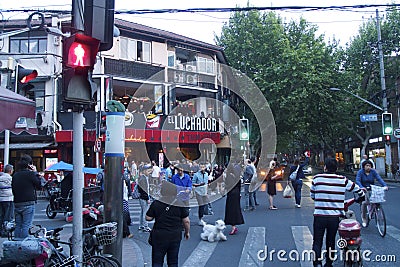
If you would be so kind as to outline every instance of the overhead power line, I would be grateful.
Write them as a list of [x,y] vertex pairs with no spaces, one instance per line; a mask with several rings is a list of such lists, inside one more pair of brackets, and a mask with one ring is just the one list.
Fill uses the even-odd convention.
[[[355,5],[333,6],[288,6],[266,7],[245,7],[223,8],[198,8],[176,9],[150,9],[128,10],[115,10],[115,14],[145,14],[168,13],[209,13],[216,12],[220,13],[227,12],[241,12],[257,10],[260,11],[268,10],[273,11],[298,10],[306,11],[329,10],[345,11],[357,9],[375,8],[394,7],[399,7],[400,4],[366,4],[364,5]],[[0,12],[32,12],[37,11],[55,13],[63,13],[67,14],[72,11],[66,10],[59,10],[37,9],[0,9]]]

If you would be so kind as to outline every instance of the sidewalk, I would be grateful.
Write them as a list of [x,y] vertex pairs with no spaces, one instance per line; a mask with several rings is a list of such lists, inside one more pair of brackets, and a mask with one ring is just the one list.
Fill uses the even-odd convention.
[[[144,266],[143,256],[141,251],[139,247],[133,239],[124,238],[123,240],[122,249],[122,261],[121,263],[123,267],[140,267]],[[6,238],[0,238],[0,244],[4,243],[3,242],[9,240]],[[0,245],[0,257],[3,257],[2,245],[1,247]]]

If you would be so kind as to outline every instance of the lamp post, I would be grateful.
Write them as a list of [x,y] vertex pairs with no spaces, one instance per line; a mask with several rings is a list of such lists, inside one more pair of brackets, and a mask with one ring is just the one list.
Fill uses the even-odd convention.
[[[387,110],[387,108],[383,108],[351,92],[349,90],[337,88],[329,88],[329,90],[334,91],[343,91],[349,94],[366,103],[382,111],[386,112]],[[390,178],[391,178],[392,174],[390,170],[391,170],[392,159],[391,154],[390,143],[389,145],[385,144],[386,163],[389,167],[389,171],[387,173],[387,177]],[[400,142],[398,142],[399,150],[400,148]]]

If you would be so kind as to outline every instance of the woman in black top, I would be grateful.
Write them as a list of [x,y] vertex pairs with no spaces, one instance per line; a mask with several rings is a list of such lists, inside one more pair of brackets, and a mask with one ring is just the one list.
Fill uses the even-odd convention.
[[176,195],[177,189],[175,185],[164,180],[161,187],[161,196],[160,200],[155,200],[150,206],[146,214],[146,220],[149,221],[155,219],[155,223],[151,233],[152,237],[152,267],[162,267],[164,262],[165,255],[167,255],[167,263],[169,267],[178,267],[178,257],[181,239],[182,239],[182,223],[185,230],[184,235],[185,239],[189,239],[190,235],[190,227],[189,212],[188,208],[184,207],[183,203],[178,201]]

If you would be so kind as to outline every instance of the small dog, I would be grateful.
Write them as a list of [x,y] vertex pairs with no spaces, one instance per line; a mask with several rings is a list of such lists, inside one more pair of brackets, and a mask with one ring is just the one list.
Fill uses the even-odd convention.
[[227,237],[223,234],[223,230],[226,228],[225,223],[223,220],[217,220],[215,223],[215,225],[205,224],[203,226],[203,233],[201,233],[201,239],[207,241],[212,242],[221,240],[226,241],[227,239]]

